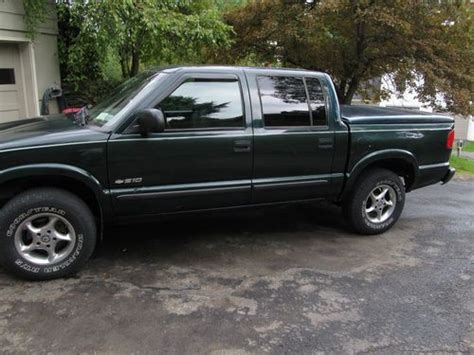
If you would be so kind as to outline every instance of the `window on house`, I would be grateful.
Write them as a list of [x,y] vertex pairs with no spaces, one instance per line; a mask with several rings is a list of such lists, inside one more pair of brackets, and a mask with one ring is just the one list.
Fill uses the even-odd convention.
[[15,84],[15,80],[14,69],[12,68],[0,68],[0,85],[8,85]]

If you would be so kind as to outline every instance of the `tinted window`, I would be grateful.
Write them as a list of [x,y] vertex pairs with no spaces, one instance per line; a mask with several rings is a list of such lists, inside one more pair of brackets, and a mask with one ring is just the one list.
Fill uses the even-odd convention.
[[307,86],[309,97],[313,121],[313,125],[327,125],[326,112],[325,101],[320,81],[316,78],[304,78]]
[[184,83],[158,105],[164,113],[168,129],[192,129],[215,128],[240,127],[244,127],[244,120],[240,87],[237,80],[225,80],[220,81],[212,80],[193,80]]
[[282,127],[289,126],[311,126],[306,93],[304,83],[302,78],[278,76],[260,76],[257,78],[261,99],[264,118],[264,123],[266,127],[278,126]]
[[95,124],[101,126],[113,121],[116,114],[120,112],[124,108],[156,77],[157,77],[156,72],[145,72],[129,79],[120,85],[108,95],[106,99],[90,109],[89,111],[90,119]]
[[0,85],[15,84],[15,80],[14,69],[8,68],[0,68]]

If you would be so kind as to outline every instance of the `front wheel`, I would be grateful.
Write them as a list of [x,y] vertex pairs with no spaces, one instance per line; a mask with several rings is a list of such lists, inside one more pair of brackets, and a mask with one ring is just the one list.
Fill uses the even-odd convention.
[[7,271],[21,278],[32,280],[43,280],[61,277],[75,273],[90,257],[95,247],[96,241],[96,227],[95,220],[89,208],[81,199],[67,191],[53,188],[38,188],[25,191],[8,202],[0,211],[0,261]]
[[402,212],[405,200],[405,191],[404,186],[399,176],[389,170],[383,169],[373,169],[363,174],[356,183],[352,192],[343,205],[344,214],[355,231],[362,234],[377,234],[382,233],[389,229],[396,223]]

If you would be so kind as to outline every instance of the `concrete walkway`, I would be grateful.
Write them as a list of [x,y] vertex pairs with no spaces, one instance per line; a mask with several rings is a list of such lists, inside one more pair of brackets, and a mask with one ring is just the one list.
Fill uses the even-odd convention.
[[[463,157],[474,160],[474,152],[471,152],[461,151],[461,157]],[[453,153],[456,154],[457,154],[457,152]]]

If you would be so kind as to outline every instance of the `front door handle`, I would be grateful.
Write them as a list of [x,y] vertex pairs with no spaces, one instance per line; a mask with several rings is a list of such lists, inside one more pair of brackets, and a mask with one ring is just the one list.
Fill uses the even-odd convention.
[[249,140],[236,140],[234,143],[234,152],[250,152],[251,150],[251,141]]
[[333,148],[333,138],[329,137],[330,138],[319,138],[318,143],[318,148],[323,149],[329,149]]

